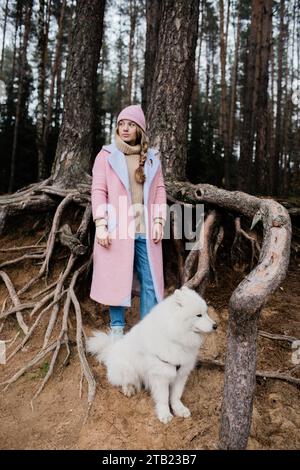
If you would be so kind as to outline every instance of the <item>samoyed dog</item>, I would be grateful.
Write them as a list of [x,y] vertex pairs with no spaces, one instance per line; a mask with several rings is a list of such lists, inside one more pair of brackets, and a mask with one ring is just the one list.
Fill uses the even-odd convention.
[[187,378],[195,365],[199,348],[203,340],[203,334],[211,332],[217,328],[217,324],[210,318],[207,312],[207,304],[200,295],[190,288],[183,286],[154,306],[148,314],[126,334],[121,339],[114,339],[108,334],[101,332],[97,332],[87,340],[87,350],[96,356],[98,361],[104,363],[107,369],[108,380],[112,385],[121,387],[124,394],[129,397],[141,390],[142,385],[149,390],[155,403],[155,409],[158,419],[163,423],[168,423],[174,415],[186,418],[190,416],[190,410],[181,403],[181,398]]

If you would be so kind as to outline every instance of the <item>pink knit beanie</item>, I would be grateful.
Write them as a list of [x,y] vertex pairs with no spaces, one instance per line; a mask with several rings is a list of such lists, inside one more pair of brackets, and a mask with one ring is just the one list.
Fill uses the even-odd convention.
[[117,120],[117,124],[118,124],[120,120],[125,119],[131,120],[141,127],[141,128],[145,133],[146,131],[146,125],[145,116],[143,111],[140,105],[130,105],[122,110],[118,116]]

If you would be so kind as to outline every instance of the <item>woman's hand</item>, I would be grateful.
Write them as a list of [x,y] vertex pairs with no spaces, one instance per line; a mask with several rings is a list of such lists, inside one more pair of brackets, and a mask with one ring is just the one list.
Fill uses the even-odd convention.
[[111,244],[111,238],[108,231],[106,226],[102,225],[96,227],[96,233],[97,243],[106,248],[110,246],[108,245]]
[[153,226],[152,235],[152,236],[154,243],[157,243],[162,240],[163,236],[163,227],[161,223],[159,222],[154,222]]

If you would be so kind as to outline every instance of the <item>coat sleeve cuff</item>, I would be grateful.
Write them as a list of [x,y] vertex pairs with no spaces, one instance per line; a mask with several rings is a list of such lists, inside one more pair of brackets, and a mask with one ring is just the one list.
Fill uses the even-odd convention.
[[154,217],[153,219],[155,223],[157,221],[161,223],[164,228],[166,220],[162,217]]
[[96,227],[101,226],[107,226],[107,219],[104,217],[99,218],[95,219],[95,223]]

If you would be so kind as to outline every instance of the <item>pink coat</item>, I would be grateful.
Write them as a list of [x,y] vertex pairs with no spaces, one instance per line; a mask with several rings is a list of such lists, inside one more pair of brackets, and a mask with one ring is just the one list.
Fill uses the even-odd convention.
[[[93,220],[102,216],[106,216],[108,220],[108,230],[112,238],[112,242],[108,248],[103,247],[97,242],[95,236],[93,252],[93,272],[90,296],[93,300],[106,305],[131,307],[131,300],[133,295],[140,292],[140,284],[133,268],[134,258],[134,239],[135,225],[133,213],[129,209],[131,202],[131,197],[127,165],[124,154],[113,144],[103,147],[96,157],[92,171],[93,175],[91,196]],[[149,262],[158,303],[164,298],[164,288],[162,242],[155,243],[151,237],[154,217],[160,216],[166,219],[167,208],[166,195],[161,164],[158,153],[155,149],[149,148],[144,168],[146,179],[143,188],[145,215],[145,221],[147,237],[146,243]],[[128,226],[130,232],[118,230]]]

